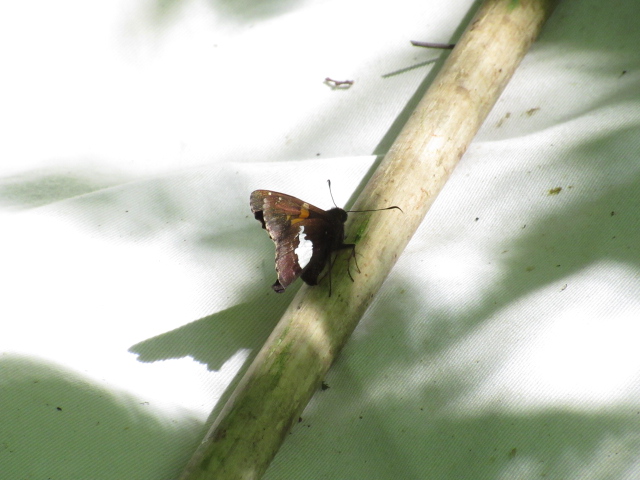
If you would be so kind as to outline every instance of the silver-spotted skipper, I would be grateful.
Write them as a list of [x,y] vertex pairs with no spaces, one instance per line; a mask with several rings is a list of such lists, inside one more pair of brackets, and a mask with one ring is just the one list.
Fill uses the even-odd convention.
[[[321,209],[290,195],[266,190],[255,190],[250,197],[250,205],[256,219],[262,223],[262,227],[267,230],[276,247],[276,262],[277,281],[271,286],[275,292],[281,293],[299,277],[308,285],[317,285],[319,276],[328,263],[331,268],[331,256],[333,252],[344,249],[351,249],[355,255],[355,244],[345,244],[344,224],[347,219],[347,211],[337,207],[326,211]],[[400,208],[395,206],[386,209]]]

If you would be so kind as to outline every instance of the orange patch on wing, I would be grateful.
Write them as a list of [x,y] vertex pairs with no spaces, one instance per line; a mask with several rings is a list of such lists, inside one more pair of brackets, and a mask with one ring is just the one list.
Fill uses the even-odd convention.
[[309,204],[305,202],[301,205],[300,213],[295,219],[291,220],[291,224],[295,224],[302,221],[307,218],[308,218],[310,214],[309,209]]
[[299,217],[299,218],[304,219],[308,218],[310,214],[309,209],[309,204],[307,203],[303,203]]

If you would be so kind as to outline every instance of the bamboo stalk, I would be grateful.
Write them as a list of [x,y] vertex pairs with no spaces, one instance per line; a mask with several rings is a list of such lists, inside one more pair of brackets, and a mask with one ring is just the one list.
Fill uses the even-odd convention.
[[357,243],[359,273],[354,273],[354,283],[347,274],[347,254],[340,257],[333,267],[333,294],[329,298],[327,284],[316,287],[302,287],[235,390],[181,476],[181,480],[244,480],[260,478],[370,303],[399,256],[425,216],[428,210],[554,7],[557,0],[485,0],[448,59],[354,205],[353,209],[372,209],[398,205],[405,213],[396,210],[352,215],[346,227],[350,240]]

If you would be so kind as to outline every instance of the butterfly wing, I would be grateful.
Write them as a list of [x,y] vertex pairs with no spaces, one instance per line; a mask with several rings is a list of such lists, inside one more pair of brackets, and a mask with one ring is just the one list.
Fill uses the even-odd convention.
[[276,269],[278,278],[272,287],[276,292],[280,293],[300,276],[307,284],[316,285],[318,277],[328,261],[333,243],[332,238],[339,234],[342,243],[343,233],[343,220],[336,225],[335,216],[330,214],[334,209],[327,212],[297,198],[281,193],[264,190],[257,190],[252,193],[250,199],[251,210],[269,234],[276,246]]

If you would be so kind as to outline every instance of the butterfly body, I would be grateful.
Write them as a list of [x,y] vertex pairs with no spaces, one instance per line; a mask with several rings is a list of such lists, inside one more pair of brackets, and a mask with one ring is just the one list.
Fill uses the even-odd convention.
[[267,230],[276,247],[276,263],[277,279],[272,288],[280,294],[294,281],[299,277],[309,285],[317,285],[319,276],[331,259],[332,252],[347,248],[355,249],[355,245],[344,243],[344,224],[347,218],[347,211],[336,207],[325,211],[295,197],[281,193],[265,190],[255,190],[250,197],[250,205],[256,219],[262,223],[262,227]]

